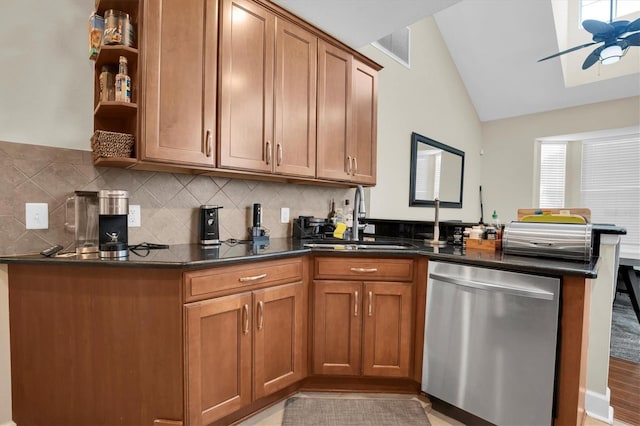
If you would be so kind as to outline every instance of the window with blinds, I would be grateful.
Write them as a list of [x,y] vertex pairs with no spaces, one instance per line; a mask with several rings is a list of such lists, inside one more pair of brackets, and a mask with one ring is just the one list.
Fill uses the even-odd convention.
[[541,208],[563,208],[565,199],[566,151],[566,142],[542,142],[540,148],[540,170],[539,201],[538,206]]
[[640,258],[640,134],[621,137],[584,141],[582,152],[582,170],[581,193],[582,205],[591,209],[592,223],[607,223],[625,227],[628,234],[622,237],[620,257]]

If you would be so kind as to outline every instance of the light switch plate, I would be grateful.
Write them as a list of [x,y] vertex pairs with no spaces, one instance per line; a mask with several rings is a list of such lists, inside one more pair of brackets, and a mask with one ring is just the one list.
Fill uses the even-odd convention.
[[289,223],[290,219],[290,209],[285,207],[284,206],[281,210],[280,222],[283,223]]
[[128,222],[128,227],[141,227],[141,210],[140,205],[129,205]]
[[48,203],[25,203],[25,219],[26,229],[48,229]]

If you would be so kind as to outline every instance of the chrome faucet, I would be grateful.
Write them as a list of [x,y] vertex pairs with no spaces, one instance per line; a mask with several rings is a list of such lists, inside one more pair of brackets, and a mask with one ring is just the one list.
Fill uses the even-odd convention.
[[354,241],[359,239],[360,224],[360,220],[365,218],[366,212],[364,197],[364,190],[362,186],[358,185],[355,192],[354,206],[353,221],[353,227],[352,234]]

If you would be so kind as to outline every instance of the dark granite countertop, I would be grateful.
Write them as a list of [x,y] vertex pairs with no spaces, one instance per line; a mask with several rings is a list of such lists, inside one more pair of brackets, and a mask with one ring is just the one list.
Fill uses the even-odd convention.
[[413,245],[410,249],[400,250],[379,248],[363,250],[337,250],[310,248],[304,246],[309,240],[294,240],[287,238],[272,238],[267,246],[258,246],[242,243],[232,244],[224,243],[217,247],[205,249],[196,244],[171,245],[168,249],[150,250],[146,256],[131,253],[128,259],[121,260],[91,259],[81,258],[74,255],[47,258],[41,255],[30,255],[10,257],[0,257],[0,263],[100,266],[198,269],[234,263],[272,259],[313,253],[318,255],[341,256],[379,256],[406,257],[425,256],[433,260],[446,261],[492,268],[548,275],[568,275],[595,278],[597,274],[597,257],[592,258],[590,262],[580,262],[555,259],[508,255],[500,251],[474,250],[464,250],[460,247],[449,245],[443,248],[435,248],[424,244],[424,240],[417,240],[382,237],[379,240]]

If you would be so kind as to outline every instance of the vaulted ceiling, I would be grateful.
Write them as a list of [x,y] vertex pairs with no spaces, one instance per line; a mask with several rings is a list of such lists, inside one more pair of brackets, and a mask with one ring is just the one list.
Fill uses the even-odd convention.
[[[640,55],[635,51],[616,64],[605,66],[597,64],[587,71],[576,70],[581,73],[590,73],[588,82],[570,87],[566,85],[563,70],[563,61],[566,72],[571,72],[571,67],[579,67],[591,49],[582,50],[540,63],[536,60],[572,46],[561,46],[556,36],[552,0],[299,0],[272,0],[355,48],[359,48],[409,24],[433,15],[481,121],[487,121],[640,95]],[[632,74],[617,76],[612,71],[624,62],[631,64]]]

